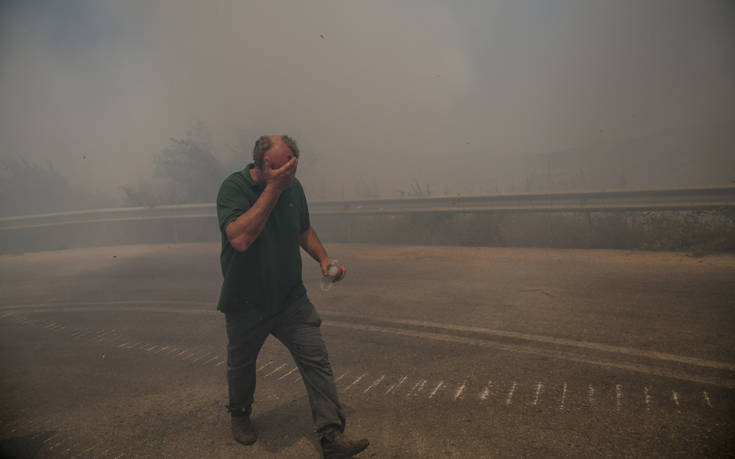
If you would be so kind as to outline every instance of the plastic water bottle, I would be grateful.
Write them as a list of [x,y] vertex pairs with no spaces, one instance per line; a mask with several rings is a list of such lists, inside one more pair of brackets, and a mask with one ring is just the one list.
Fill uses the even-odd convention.
[[339,264],[338,260],[333,260],[327,268],[327,275],[322,275],[320,282],[320,286],[321,290],[326,291],[332,288],[339,273]]

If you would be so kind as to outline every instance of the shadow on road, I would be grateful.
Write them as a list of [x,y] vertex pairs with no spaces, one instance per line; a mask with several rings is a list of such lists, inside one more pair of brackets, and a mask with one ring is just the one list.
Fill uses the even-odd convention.
[[[280,454],[297,443],[303,438],[310,442],[316,451],[320,451],[321,447],[310,415],[311,409],[306,395],[297,399],[286,402],[266,412],[254,414],[253,422],[258,432],[258,442],[262,448],[271,453]],[[347,417],[354,413],[354,409],[344,405],[344,412]]]
[[33,458],[37,456],[45,440],[55,435],[56,431],[44,431],[44,432],[18,437],[14,437],[3,440],[0,444],[0,457],[18,459]]

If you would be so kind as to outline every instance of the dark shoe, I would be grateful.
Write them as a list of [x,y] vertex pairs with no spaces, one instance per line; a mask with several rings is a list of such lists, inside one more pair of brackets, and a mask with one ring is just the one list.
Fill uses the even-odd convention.
[[240,416],[231,416],[231,422],[233,437],[238,442],[246,445],[250,445],[256,442],[257,438],[257,434],[250,420],[249,414],[244,414]]
[[336,459],[352,457],[365,449],[370,445],[368,439],[352,440],[348,439],[343,433],[338,430],[330,430],[324,434],[321,440],[322,451],[325,459]]

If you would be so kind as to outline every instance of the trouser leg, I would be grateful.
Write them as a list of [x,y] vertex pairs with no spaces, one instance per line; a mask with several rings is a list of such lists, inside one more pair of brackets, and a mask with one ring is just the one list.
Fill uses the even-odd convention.
[[260,319],[260,315],[253,311],[226,314],[226,327],[228,340],[227,353],[227,377],[229,392],[229,403],[228,408],[233,415],[249,413],[253,400],[256,382],[256,362],[258,354],[269,333],[269,321]]
[[305,296],[299,299],[284,312],[275,325],[273,333],[290,351],[301,373],[308,395],[311,407],[313,420],[317,431],[321,432],[327,427],[335,427],[343,432],[345,424],[345,418],[341,404],[339,400],[332,370],[329,362],[327,350],[320,331],[321,320],[311,302]]

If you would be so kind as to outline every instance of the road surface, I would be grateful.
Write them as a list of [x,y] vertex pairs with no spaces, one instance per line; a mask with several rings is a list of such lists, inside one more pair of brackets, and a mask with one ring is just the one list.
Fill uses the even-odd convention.
[[[682,254],[579,250],[387,246],[332,244],[327,249],[348,266],[348,279],[327,292],[320,291],[316,264],[305,258],[305,280],[310,297],[319,310],[337,384],[348,412],[348,432],[371,439],[371,447],[360,457],[665,456],[728,456],[735,452],[735,255],[718,255],[696,258]],[[319,457],[303,385],[285,348],[270,337],[259,358],[254,421],[261,437],[251,448],[236,444],[230,436],[226,400],[224,318],[215,309],[220,281],[217,243],[110,247],[0,256],[0,357],[2,364],[0,400],[0,448],[5,455],[50,457]]]

